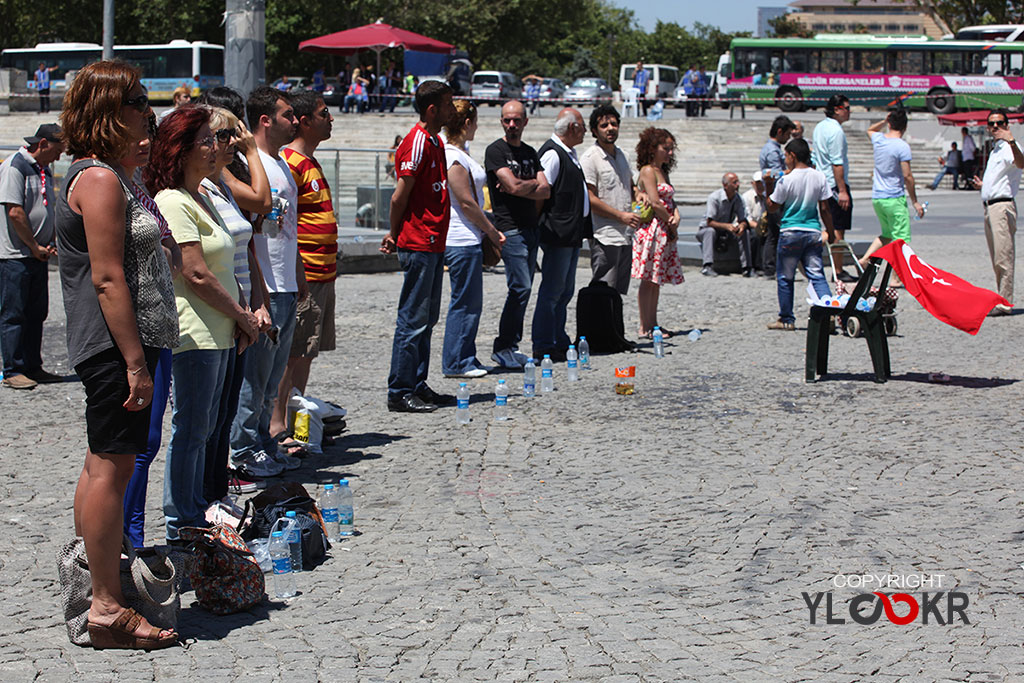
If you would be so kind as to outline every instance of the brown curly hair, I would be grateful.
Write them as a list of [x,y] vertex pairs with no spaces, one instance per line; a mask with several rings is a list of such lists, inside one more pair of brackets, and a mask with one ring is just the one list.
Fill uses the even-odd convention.
[[134,135],[120,118],[127,94],[140,82],[141,72],[134,66],[118,61],[101,61],[87,65],[79,71],[65,93],[61,117],[62,137],[67,146],[67,152],[77,159],[94,155],[102,160],[117,161],[124,157],[135,142]]
[[[653,163],[658,146],[670,140],[674,145],[676,141],[674,137],[668,130],[654,127],[649,127],[641,132],[636,148],[636,162],[638,170],[645,166]],[[676,163],[673,155],[662,167],[662,171],[667,176]]]

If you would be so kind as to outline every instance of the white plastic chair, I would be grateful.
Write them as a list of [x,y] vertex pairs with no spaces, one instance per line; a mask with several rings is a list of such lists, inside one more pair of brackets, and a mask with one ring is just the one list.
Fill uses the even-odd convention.
[[635,118],[639,116],[638,99],[639,89],[632,87],[622,89],[622,96],[623,100],[622,109],[622,115],[625,119],[630,117]]

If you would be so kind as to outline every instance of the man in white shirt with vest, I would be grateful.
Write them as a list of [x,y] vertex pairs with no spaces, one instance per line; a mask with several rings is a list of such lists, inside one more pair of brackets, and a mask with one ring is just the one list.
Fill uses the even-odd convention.
[[538,292],[531,332],[534,356],[539,359],[546,353],[555,361],[563,360],[571,340],[565,332],[567,306],[575,292],[575,273],[583,238],[592,235],[589,194],[583,171],[574,148],[583,141],[586,130],[580,111],[566,107],[559,113],[552,136],[539,150],[541,166],[551,189],[551,195],[544,203],[539,223],[539,238],[543,255],[541,269],[542,279]]
[[985,233],[996,278],[997,292],[1009,302],[1010,306],[998,305],[990,311],[989,316],[1011,315],[1013,299],[1016,221],[1017,213],[1015,200],[1024,167],[1024,156],[1009,128],[1008,112],[1002,108],[993,110],[988,114],[987,127],[995,142],[988,159],[983,178],[973,177],[972,182],[976,188],[980,188],[985,214]]

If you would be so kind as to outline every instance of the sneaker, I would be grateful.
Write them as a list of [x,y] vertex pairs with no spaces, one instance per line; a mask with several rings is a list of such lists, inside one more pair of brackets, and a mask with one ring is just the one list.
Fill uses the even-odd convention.
[[261,450],[244,457],[234,459],[235,468],[247,479],[255,478],[259,479],[277,476],[281,474],[284,470],[284,466],[278,463],[273,459],[265,451]]
[[237,470],[233,470],[229,472],[230,476],[228,482],[229,491],[239,494],[253,493],[266,485],[261,481],[253,481],[246,478]]
[[3,378],[2,382],[3,386],[14,389],[21,390],[27,390],[34,389],[38,383],[25,375],[19,373]]
[[300,459],[279,451],[278,452],[270,456],[274,462],[282,466],[283,470],[291,471],[300,468],[302,463]]
[[717,277],[718,273],[715,271],[711,265],[706,265],[702,267],[700,272],[703,276],[712,277]]
[[477,378],[485,376],[488,374],[487,369],[476,367],[465,372],[459,373],[445,373],[443,377],[450,378]]
[[781,320],[774,321],[776,322],[768,324],[767,329],[774,330],[795,331],[795,323],[791,322],[785,322]]

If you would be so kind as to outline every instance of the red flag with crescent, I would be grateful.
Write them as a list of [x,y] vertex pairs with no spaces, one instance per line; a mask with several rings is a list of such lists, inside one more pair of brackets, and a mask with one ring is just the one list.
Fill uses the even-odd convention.
[[986,316],[997,304],[1010,305],[1004,298],[993,291],[975,286],[959,277],[930,265],[922,259],[902,240],[894,240],[871,255],[888,262],[903,283],[907,292],[917,299],[919,303],[937,319],[972,335],[976,335]]

